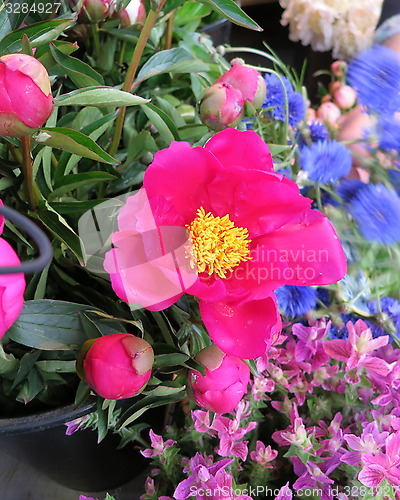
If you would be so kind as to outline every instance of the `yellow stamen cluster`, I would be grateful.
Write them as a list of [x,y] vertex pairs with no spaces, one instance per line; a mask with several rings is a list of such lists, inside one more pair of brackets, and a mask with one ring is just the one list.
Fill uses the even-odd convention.
[[189,231],[193,247],[191,252],[194,259],[193,267],[197,266],[198,273],[208,272],[209,276],[215,273],[222,278],[226,278],[226,273],[232,270],[243,261],[247,261],[251,259],[249,245],[250,242],[248,230],[242,227],[236,227],[234,223],[230,219],[228,214],[223,217],[216,217],[210,212],[206,213],[204,208],[200,207],[196,213],[197,217],[190,224],[186,225]]

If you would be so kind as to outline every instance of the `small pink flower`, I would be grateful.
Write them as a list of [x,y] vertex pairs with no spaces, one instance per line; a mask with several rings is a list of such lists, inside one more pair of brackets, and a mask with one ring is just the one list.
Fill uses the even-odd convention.
[[143,450],[140,453],[147,458],[149,458],[160,455],[163,455],[166,449],[173,446],[177,442],[173,440],[168,440],[164,442],[164,441],[161,435],[157,435],[152,429],[149,432],[151,443],[151,448]]
[[265,444],[260,441],[256,441],[256,450],[250,453],[250,458],[266,468],[272,468],[273,466],[268,464],[275,459],[278,454],[277,450],[273,450],[269,444],[266,448]]
[[275,498],[275,500],[292,500],[293,494],[290,488],[289,487],[289,482],[288,482],[282,487],[281,487],[278,494]]
[[43,65],[32,56],[23,54],[9,54],[0,57],[0,136],[19,137],[32,134],[47,121],[53,109],[53,101],[48,73]]
[[78,362],[78,374],[101,396],[108,399],[120,399],[132,397],[140,392],[149,380],[154,359],[153,349],[145,340],[130,334],[118,333],[104,336],[94,340],[90,340],[84,343],[81,352],[81,358]]
[[190,370],[188,378],[194,398],[199,405],[211,411],[218,413],[224,413],[232,411],[246,393],[250,377],[250,371],[248,367],[241,359],[225,354],[215,345],[204,348],[196,357],[196,360],[204,366],[206,372],[204,376],[194,370]]
[[338,77],[342,77],[343,76],[345,71],[346,71],[347,66],[346,62],[341,60],[336,60],[338,61],[334,61],[331,65],[331,68],[332,74]]

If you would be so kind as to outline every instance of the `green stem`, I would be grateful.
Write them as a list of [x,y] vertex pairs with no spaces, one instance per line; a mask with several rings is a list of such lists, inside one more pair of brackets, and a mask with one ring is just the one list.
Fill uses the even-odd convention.
[[33,167],[31,154],[30,147],[30,136],[21,137],[22,159],[22,168],[24,179],[25,188],[29,206],[32,211],[35,211],[37,208],[37,202],[35,194],[33,179]]
[[91,25],[91,29],[93,38],[94,48],[94,52],[96,56],[100,54],[100,41],[98,29],[98,25],[97,23]]
[[[167,0],[161,0],[157,10],[150,10],[143,27],[129,65],[122,89],[123,91],[130,92],[133,84],[140,61],[150,35],[151,31],[160,12],[166,1]],[[126,107],[121,107],[120,112],[116,120],[116,121],[113,139],[108,153],[113,156],[117,153],[121,138],[126,111]]]

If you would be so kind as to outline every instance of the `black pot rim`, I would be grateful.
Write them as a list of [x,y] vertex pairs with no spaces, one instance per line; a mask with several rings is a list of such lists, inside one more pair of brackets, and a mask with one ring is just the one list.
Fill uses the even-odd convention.
[[67,405],[21,417],[11,418],[0,418],[0,435],[5,434],[9,435],[39,431],[64,424],[70,421],[95,411],[96,409],[96,400],[91,398],[88,402],[78,407],[73,404]]

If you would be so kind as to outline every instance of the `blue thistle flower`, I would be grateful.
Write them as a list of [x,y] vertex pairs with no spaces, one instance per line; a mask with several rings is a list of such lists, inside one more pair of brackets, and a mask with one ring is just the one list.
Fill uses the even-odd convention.
[[275,292],[279,309],[283,312],[284,315],[291,318],[295,318],[304,314],[316,307],[317,299],[317,290],[307,286],[294,286],[286,285],[277,289]]
[[348,84],[357,90],[359,103],[365,105],[369,109],[385,114],[391,114],[400,108],[400,98],[399,94],[400,84],[400,62],[397,54],[392,50],[381,45],[376,45],[371,48],[364,51],[351,61],[348,67],[347,78]]
[[[390,169],[388,171],[389,176],[392,186],[400,196],[400,170]],[[397,163],[397,168],[399,168],[399,166]]]
[[333,140],[331,141],[321,141],[314,143],[310,146],[304,146],[300,152],[300,163],[303,170],[307,172],[310,179],[317,182],[324,183],[334,183],[340,178],[346,176],[350,170],[352,162],[351,153],[342,143]]
[[349,205],[349,210],[356,222],[362,234],[367,240],[376,241],[385,245],[393,245],[400,241],[400,197],[392,190],[381,184],[368,184],[357,190],[355,194],[351,199]]
[[393,116],[383,116],[380,121],[378,127],[379,143],[379,147],[384,150],[387,151],[393,150],[400,151],[400,121],[396,117],[392,115]]
[[294,128],[300,121],[304,119],[305,113],[305,105],[303,97],[300,93],[295,92],[288,78],[281,76],[283,84],[275,74],[266,74],[264,78],[266,83],[267,89],[266,98],[262,106],[264,108],[268,108],[272,107],[271,114],[275,120],[284,122],[286,117],[285,108],[285,89],[288,102],[289,117],[288,122]]
[[[400,302],[395,299],[391,297],[385,297],[380,300],[380,305],[381,311],[387,315],[394,325],[397,330],[396,334],[400,336]],[[378,301],[374,301],[369,304],[369,309],[372,314],[378,314]],[[387,334],[387,332],[384,333]]]
[[[312,143],[320,141],[326,141],[330,139],[330,134],[325,124],[319,121],[313,121],[308,124],[308,129],[309,139]],[[302,135],[300,135],[298,143],[300,149],[301,148],[308,145],[306,138]]]

